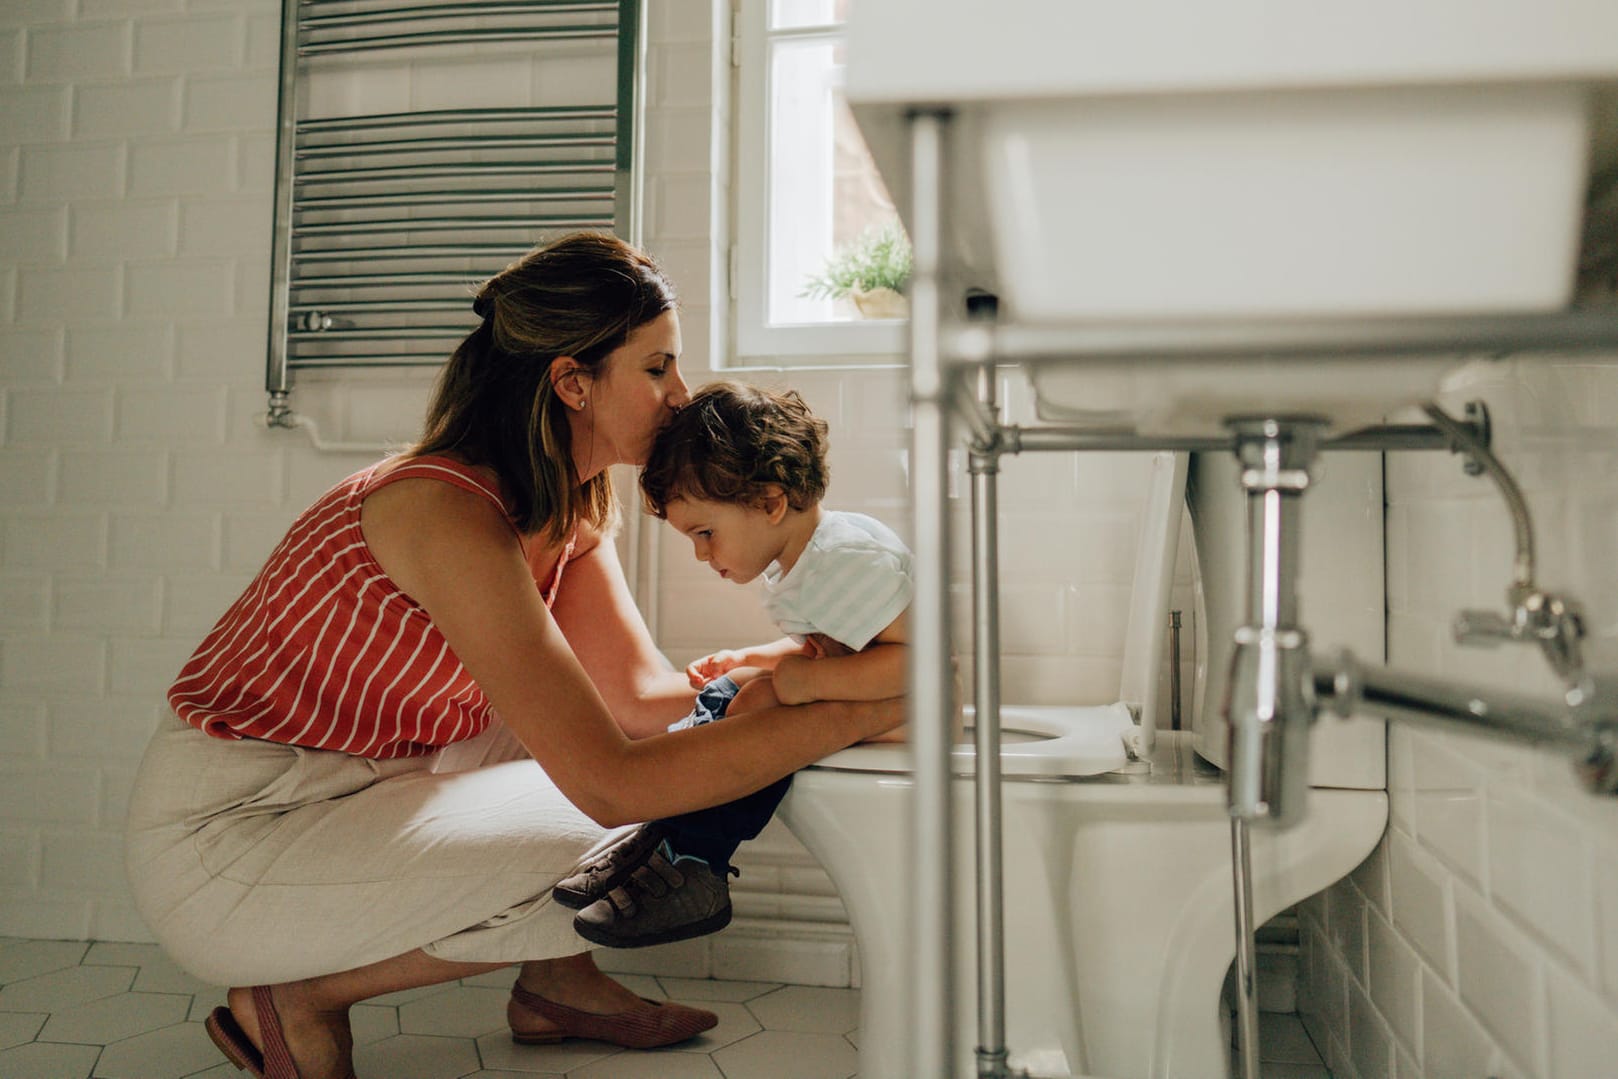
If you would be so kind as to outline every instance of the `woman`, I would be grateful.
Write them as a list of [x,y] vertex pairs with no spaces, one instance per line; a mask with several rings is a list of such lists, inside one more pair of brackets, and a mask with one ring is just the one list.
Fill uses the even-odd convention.
[[608,467],[643,464],[654,434],[687,399],[674,291],[651,259],[610,236],[579,234],[538,249],[485,284],[473,305],[483,321],[451,357],[435,390],[421,443],[340,483],[298,519],[259,575],[197,649],[168,694],[174,717],[159,728],[141,766],[130,808],[127,865],[140,911],[169,953],[197,976],[234,987],[207,1026],[223,1053],[258,1076],[352,1077],[348,1006],[378,994],[447,981],[521,962],[507,1016],[517,1041],[542,1042],[580,1035],[638,1048],[671,1043],[714,1025],[712,1012],[641,1000],[595,968],[551,887],[619,836],[609,828],[730,802],[832,751],[898,725],[900,702],[830,703],[771,709],[698,729],[663,733],[693,702],[684,676],[667,670],[629,596],[610,536],[615,510]]

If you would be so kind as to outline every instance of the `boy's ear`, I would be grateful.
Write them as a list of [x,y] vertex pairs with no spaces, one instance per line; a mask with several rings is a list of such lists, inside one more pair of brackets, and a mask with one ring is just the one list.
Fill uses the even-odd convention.
[[552,361],[547,372],[554,392],[570,410],[581,410],[588,404],[590,373],[571,356],[561,355]]
[[777,485],[771,484],[765,486],[762,505],[770,525],[779,524],[784,518],[789,507],[789,502],[782,488]]

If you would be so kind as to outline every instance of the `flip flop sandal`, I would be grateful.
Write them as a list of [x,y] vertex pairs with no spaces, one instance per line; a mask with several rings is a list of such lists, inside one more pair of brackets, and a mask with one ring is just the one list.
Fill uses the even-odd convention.
[[216,1007],[205,1022],[204,1026],[212,1041],[231,1064],[259,1079],[299,1079],[297,1068],[286,1045],[278,1014],[268,986],[256,986],[250,990],[264,1046],[262,1051],[252,1043],[227,1007]]

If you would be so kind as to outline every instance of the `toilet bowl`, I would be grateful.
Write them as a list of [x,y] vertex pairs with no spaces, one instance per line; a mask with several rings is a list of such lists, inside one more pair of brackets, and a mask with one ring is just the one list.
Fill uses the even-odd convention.
[[[1221,993],[1235,950],[1230,830],[1221,771],[1200,746],[1220,702],[1207,683],[1218,681],[1240,610],[1241,579],[1225,580],[1245,543],[1234,461],[1194,461],[1190,501],[1200,577],[1197,611],[1199,650],[1194,730],[1152,733],[1157,705],[1150,692],[1162,656],[1162,633],[1129,634],[1119,702],[1089,706],[1001,706],[1006,1041],[1011,1065],[1035,1075],[1226,1079],[1232,1068]],[[858,945],[862,988],[861,1075],[864,1079],[910,1079],[909,893],[912,776],[905,746],[848,748],[799,773],[780,812],[785,822],[828,871],[842,898]],[[1309,812],[1290,829],[1255,828],[1250,837],[1254,915],[1260,922],[1345,876],[1373,850],[1387,822],[1382,724],[1352,719],[1313,758]],[[1362,595],[1381,596],[1380,464],[1375,455],[1338,456],[1324,472],[1305,509],[1303,602],[1319,601],[1317,643],[1381,649],[1380,618],[1361,617]],[[1183,464],[1162,453],[1155,460],[1137,558],[1131,623],[1164,627],[1182,503]],[[957,1054],[961,1074],[971,1074],[976,1024],[972,835],[965,825],[956,830]],[[963,744],[953,751],[955,813],[960,823],[972,820],[974,753]],[[1360,577],[1347,582],[1342,550]]]

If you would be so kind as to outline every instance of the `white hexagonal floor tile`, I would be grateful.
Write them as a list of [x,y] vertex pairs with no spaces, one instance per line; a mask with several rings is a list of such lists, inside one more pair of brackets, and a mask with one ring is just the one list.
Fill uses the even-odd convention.
[[228,1062],[222,1062],[217,1065],[186,1077],[186,1079],[244,1079],[245,1073],[238,1069]]
[[139,992],[191,994],[217,992],[222,999],[225,991],[224,987],[216,987],[195,977],[176,964],[156,945],[99,942],[91,946],[83,961],[83,965],[129,966],[138,967],[139,972],[131,988]]
[[0,1074],[9,1079],[88,1079],[100,1052],[99,1047],[41,1043],[31,1043],[0,1052]]
[[689,1001],[692,1005],[711,1011],[719,1017],[719,1023],[713,1028],[691,1039],[668,1048],[675,1051],[706,1054],[759,1032],[762,1028],[752,1013],[742,1004],[717,1001]]
[[626,1053],[579,1068],[567,1073],[567,1079],[726,1079],[709,1055],[685,1054],[664,1051]]
[[187,1016],[188,1020],[199,1023],[203,1022],[216,1007],[227,1006],[227,992],[224,988],[211,987],[206,991],[192,995],[192,1002]]
[[0,942],[0,984],[9,984],[50,972],[77,966],[91,945],[81,941],[22,940],[9,938]]
[[0,1013],[0,1050],[8,1049],[34,1040],[39,1031],[50,1016],[44,1013],[37,1013],[15,1012],[17,1013]]
[[183,1022],[114,1043],[103,1049],[92,1074],[98,1079],[180,1079],[216,1064],[222,1057],[200,1024]]
[[712,1055],[726,1079],[781,1079],[789,1075],[794,1079],[849,1079],[858,1069],[857,1053],[853,1046],[839,1035],[766,1030],[717,1051]]
[[513,1041],[508,1031],[485,1035],[476,1041],[484,1068],[512,1071],[527,1075],[566,1074],[571,1070],[626,1051],[616,1046],[594,1041],[574,1039],[551,1045],[519,1045]]
[[129,989],[137,972],[134,967],[76,966],[8,983],[0,992],[0,1011],[54,1012],[125,992]]
[[400,1034],[398,1009],[389,1007],[367,1004],[359,1004],[350,1008],[349,1015],[351,1032],[356,1045],[363,1045]]
[[452,985],[431,996],[414,1000],[398,1007],[400,1032],[409,1035],[455,1036],[475,1039],[485,1034],[507,1030],[506,1007],[509,996],[509,990]]
[[781,988],[781,982],[728,981],[709,979],[677,978],[664,976],[656,979],[670,999],[693,1004],[708,1001],[720,1001],[743,1002]]
[[105,1045],[184,1021],[191,998],[180,995],[130,992],[108,997],[75,1007],[54,1012],[38,1036],[40,1041]]
[[859,1026],[859,994],[856,990],[799,986],[785,986],[773,992],[748,1001],[746,1006],[757,1017],[764,1028],[774,1031],[845,1034]]
[[481,1064],[475,1040],[465,1037],[437,1037],[405,1034],[356,1048],[354,1055],[355,1070],[360,1075],[385,1076],[389,1079],[443,1079],[461,1076],[479,1069]]

